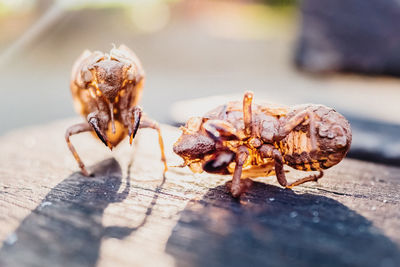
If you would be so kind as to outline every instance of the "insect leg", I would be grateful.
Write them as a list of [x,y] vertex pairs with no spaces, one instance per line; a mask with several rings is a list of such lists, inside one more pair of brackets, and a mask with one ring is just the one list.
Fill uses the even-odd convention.
[[207,120],[202,126],[202,127],[211,138],[216,141],[220,141],[238,139],[234,126],[227,122],[220,120]]
[[104,134],[101,126],[99,120],[95,117],[88,117],[88,122],[89,124],[96,133],[100,140],[107,146],[111,148],[108,142],[107,136]]
[[[129,141],[132,146],[132,142],[139,128],[140,120],[141,120],[142,112],[141,108],[138,106],[133,106],[128,109],[125,109],[125,104],[127,103],[123,103],[122,106],[121,111],[121,115],[122,121],[125,127],[129,129],[128,130]],[[125,98],[124,97],[122,101],[121,99],[121,103],[125,100],[127,99]]]
[[291,118],[279,129],[279,133],[278,136],[282,139],[288,135],[295,128],[306,120],[308,119],[309,123],[311,146],[313,151],[317,149],[316,144],[316,132],[314,114],[311,110],[307,109],[305,110],[300,112]]
[[287,184],[286,176],[283,167],[283,158],[281,152],[273,146],[265,144],[261,146],[259,150],[261,154],[264,158],[270,158],[274,159],[275,165],[275,173],[278,181],[281,186],[286,186]]
[[71,126],[66,130],[65,137],[68,146],[75,159],[79,165],[81,171],[85,176],[89,176],[89,174],[85,167],[84,163],[82,161],[79,156],[74,147],[70,141],[70,136],[84,132],[87,132],[92,130],[91,126],[86,122],[84,123],[76,124],[72,126]]
[[292,187],[297,186],[306,182],[313,181],[319,181],[317,180],[323,177],[323,172],[324,171],[320,170],[318,175],[312,175],[299,179],[294,182],[287,185],[286,184],[286,188],[294,188]]
[[289,188],[311,181],[316,181],[321,178],[323,175],[323,173],[321,169],[320,172],[318,175],[312,175],[299,179],[292,183],[288,184],[285,173],[283,167],[283,159],[280,151],[271,145],[262,145],[260,148],[260,152],[263,157],[268,158],[273,158],[275,162],[275,170],[276,176],[280,185]]
[[141,120],[142,112],[141,108],[137,106],[135,106],[131,109],[130,114],[130,119],[128,122],[128,134],[130,139],[129,140],[129,141],[132,146],[132,142],[139,128],[140,120]]
[[230,187],[230,190],[233,197],[239,197],[241,194],[245,192],[248,187],[250,186],[249,182],[252,181],[247,179],[241,183],[241,178],[242,170],[243,166],[246,161],[249,154],[249,153],[248,149],[244,146],[240,146],[236,155],[236,160],[235,158],[236,164],[235,169],[233,174],[232,183]]
[[161,159],[164,164],[164,173],[168,170],[166,160],[164,149],[164,144],[160,128],[157,122],[154,121],[146,116],[142,116],[142,119],[141,119],[139,128],[149,128],[154,129],[158,132],[158,136],[159,144],[161,152]]
[[245,133],[248,135],[251,135],[252,133],[252,107],[253,93],[251,92],[247,92],[244,94],[243,103],[243,116],[245,129]]

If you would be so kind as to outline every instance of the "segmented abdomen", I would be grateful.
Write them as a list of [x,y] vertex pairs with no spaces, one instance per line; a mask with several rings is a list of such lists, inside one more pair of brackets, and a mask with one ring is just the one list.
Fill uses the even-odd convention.
[[300,131],[293,131],[281,141],[277,144],[283,156],[284,163],[296,169],[300,170],[309,171],[313,171],[323,169],[319,161],[312,157],[317,153],[313,152],[311,153],[312,150],[310,136],[309,138],[309,133]]

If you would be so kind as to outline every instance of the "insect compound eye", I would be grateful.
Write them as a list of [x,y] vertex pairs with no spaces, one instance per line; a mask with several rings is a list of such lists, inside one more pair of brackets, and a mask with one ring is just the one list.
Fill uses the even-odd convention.
[[222,151],[218,152],[212,156],[212,158],[203,164],[203,170],[210,173],[219,173],[224,172],[229,165],[234,159],[235,157],[235,153],[231,151],[227,150],[229,151]]
[[90,70],[86,68],[82,69],[81,73],[82,81],[86,83],[89,83],[93,78],[93,76]]
[[137,72],[135,67],[133,66],[131,66],[127,71],[127,79],[131,81],[134,81],[136,78]]
[[92,58],[87,62],[87,69],[91,70],[95,69],[95,65],[101,61],[105,59],[105,55],[101,52],[99,51],[95,51],[93,54]]

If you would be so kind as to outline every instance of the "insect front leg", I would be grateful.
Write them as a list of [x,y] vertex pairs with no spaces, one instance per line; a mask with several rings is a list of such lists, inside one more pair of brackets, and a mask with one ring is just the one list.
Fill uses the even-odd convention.
[[283,121],[284,123],[279,129],[278,137],[279,141],[285,137],[298,126],[302,123],[308,119],[309,123],[309,127],[311,144],[312,149],[314,152],[317,148],[316,143],[316,131],[314,114],[311,110],[307,109],[300,112],[289,119],[285,121]]
[[129,139],[130,145],[132,145],[132,142],[136,134],[138,129],[139,129],[142,112],[141,108],[137,106],[135,106],[131,108],[128,115],[127,123]]
[[79,156],[74,147],[70,141],[70,136],[84,132],[88,132],[92,130],[91,126],[86,122],[84,123],[76,124],[70,127],[66,130],[65,137],[68,146],[79,166],[83,175],[88,176],[89,176],[89,174],[85,167],[84,163],[82,161]]
[[202,127],[208,135],[210,137],[214,140],[217,141],[225,141],[237,139],[236,130],[233,125],[229,123],[222,120],[207,120],[202,126]]
[[243,193],[251,186],[252,182],[249,178],[243,181],[241,181],[242,168],[247,159],[249,155],[249,153],[248,149],[244,146],[240,146],[238,149],[236,156],[236,160],[235,158],[236,164],[235,169],[233,175],[232,182],[230,186],[230,191],[233,197],[238,197]]
[[164,148],[164,144],[163,139],[161,133],[160,127],[159,127],[158,123],[151,119],[146,116],[142,116],[142,119],[141,117],[139,128],[150,128],[156,130],[158,133],[158,137],[161,154],[161,159],[164,164],[164,175],[167,170],[168,170],[167,166],[165,153]]
[[[129,141],[131,145],[134,138],[139,128],[140,122],[142,115],[142,109],[138,106],[133,106],[129,108],[125,108],[125,102],[124,102],[122,107],[121,108],[121,115],[122,121],[124,125],[128,130]],[[127,99],[125,99],[121,100],[121,104],[122,102]]]
[[92,129],[94,130],[101,141],[107,146],[112,150],[112,146],[109,142],[106,134],[105,134],[107,130],[109,118],[107,114],[100,112],[95,112],[91,113],[87,116],[87,120]]

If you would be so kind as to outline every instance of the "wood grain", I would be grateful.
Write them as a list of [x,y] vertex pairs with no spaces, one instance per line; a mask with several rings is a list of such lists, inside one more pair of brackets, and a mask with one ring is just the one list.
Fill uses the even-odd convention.
[[[72,139],[83,159],[95,174],[94,178],[86,178],[81,175],[64,142],[64,130],[78,119],[73,119],[15,131],[0,138],[0,238],[3,242],[0,252],[0,266],[291,266],[400,266],[400,169],[348,159],[328,170],[318,184],[312,183],[289,190],[280,188],[273,177],[259,178],[249,192],[238,201],[231,198],[224,186],[229,177],[206,174],[194,175],[187,169],[170,168],[162,185],[162,167],[156,133],[151,130],[140,130],[133,148],[125,141],[112,153],[89,134],[83,134]],[[171,146],[180,133],[175,127],[162,126],[169,165],[180,164],[179,159],[171,153]],[[288,177],[293,179],[304,174],[300,172],[289,172]]]

